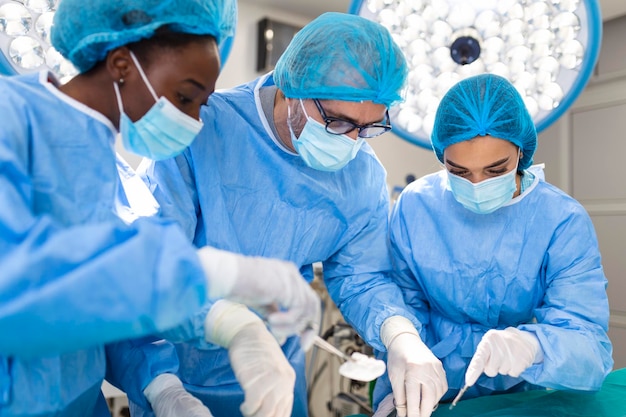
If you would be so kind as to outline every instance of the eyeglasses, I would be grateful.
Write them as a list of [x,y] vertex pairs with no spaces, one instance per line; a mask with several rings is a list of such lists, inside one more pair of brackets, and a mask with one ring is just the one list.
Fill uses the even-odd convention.
[[313,99],[325,123],[325,128],[328,133],[339,135],[346,134],[358,128],[358,136],[362,138],[371,138],[382,134],[392,129],[387,109],[384,121],[381,123],[373,123],[364,125],[360,125],[345,119],[327,116],[318,99]]

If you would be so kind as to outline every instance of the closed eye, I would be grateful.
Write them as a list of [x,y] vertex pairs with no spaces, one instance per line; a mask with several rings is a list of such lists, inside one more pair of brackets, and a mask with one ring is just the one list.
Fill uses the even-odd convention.
[[192,100],[181,94],[179,94],[177,95],[178,101],[179,101],[181,105],[185,105],[191,103],[192,101]]
[[469,175],[470,173],[469,171],[465,170],[449,169],[449,172],[454,175],[461,177],[465,177]]
[[501,167],[503,168],[493,169],[489,169],[488,172],[490,175],[497,176],[505,174],[508,170],[506,167]]

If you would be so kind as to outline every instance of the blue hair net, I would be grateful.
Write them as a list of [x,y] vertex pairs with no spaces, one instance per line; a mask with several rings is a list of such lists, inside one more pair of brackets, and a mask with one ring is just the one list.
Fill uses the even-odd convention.
[[216,38],[218,44],[234,33],[237,17],[237,9],[236,0],[127,0],[123,1],[105,0],[61,0],[56,11],[51,32],[51,44],[82,73],[104,59],[110,50],[133,42],[152,37],[157,29],[167,24],[172,31],[200,35],[210,35]]
[[355,15],[331,12],[323,14],[308,24],[297,33],[277,63],[273,75],[276,84],[288,98],[311,98],[350,101],[371,101],[389,106],[401,100],[401,91],[407,78],[407,66],[403,53],[395,43],[387,29],[377,23]]
[[432,145],[438,159],[443,163],[443,153],[446,147],[456,143],[487,135],[510,141],[521,149],[523,156],[519,164],[520,169],[527,169],[532,163],[537,144],[537,135],[534,123],[528,112],[521,96],[512,84],[504,78],[493,74],[483,74],[462,80],[452,87],[442,99],[437,110],[431,139]]

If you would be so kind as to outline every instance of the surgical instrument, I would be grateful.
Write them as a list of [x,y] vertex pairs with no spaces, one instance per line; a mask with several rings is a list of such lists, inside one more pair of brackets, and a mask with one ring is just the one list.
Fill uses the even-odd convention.
[[368,382],[374,380],[380,376],[385,372],[386,368],[385,362],[381,360],[373,358],[358,352],[353,352],[350,357],[319,336],[315,336],[313,344],[328,352],[341,358],[345,361],[339,368],[339,373],[346,378],[357,381]]
[[470,386],[466,384],[459,392],[449,407],[450,411],[451,410],[456,406],[458,402],[464,394],[469,388]]

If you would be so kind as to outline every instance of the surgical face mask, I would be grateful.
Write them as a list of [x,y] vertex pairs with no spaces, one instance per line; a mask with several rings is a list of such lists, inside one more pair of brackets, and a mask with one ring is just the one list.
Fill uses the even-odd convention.
[[155,103],[146,114],[134,123],[124,112],[118,84],[114,82],[114,88],[117,98],[120,115],[120,132],[123,144],[126,149],[136,154],[155,160],[166,159],[178,155],[191,144],[203,126],[202,122],[189,116],[177,108],[165,97],[158,98],[153,88],[134,54],[130,52],[131,56],[144,82],[153,96]]
[[344,167],[350,161],[355,158],[364,141],[363,137],[355,140],[344,134],[340,135],[332,134],[326,131],[325,125],[308,116],[300,99],[300,104],[307,119],[304,128],[297,139],[291,125],[291,112],[288,105],[288,125],[293,145],[298,153],[308,166],[314,169],[322,171],[336,171]]
[[501,207],[512,199],[517,187],[516,183],[517,163],[516,168],[509,172],[503,175],[485,180],[475,184],[466,179],[448,172],[448,179],[451,190],[456,200],[466,208],[471,211],[478,214],[488,214],[493,212]]

